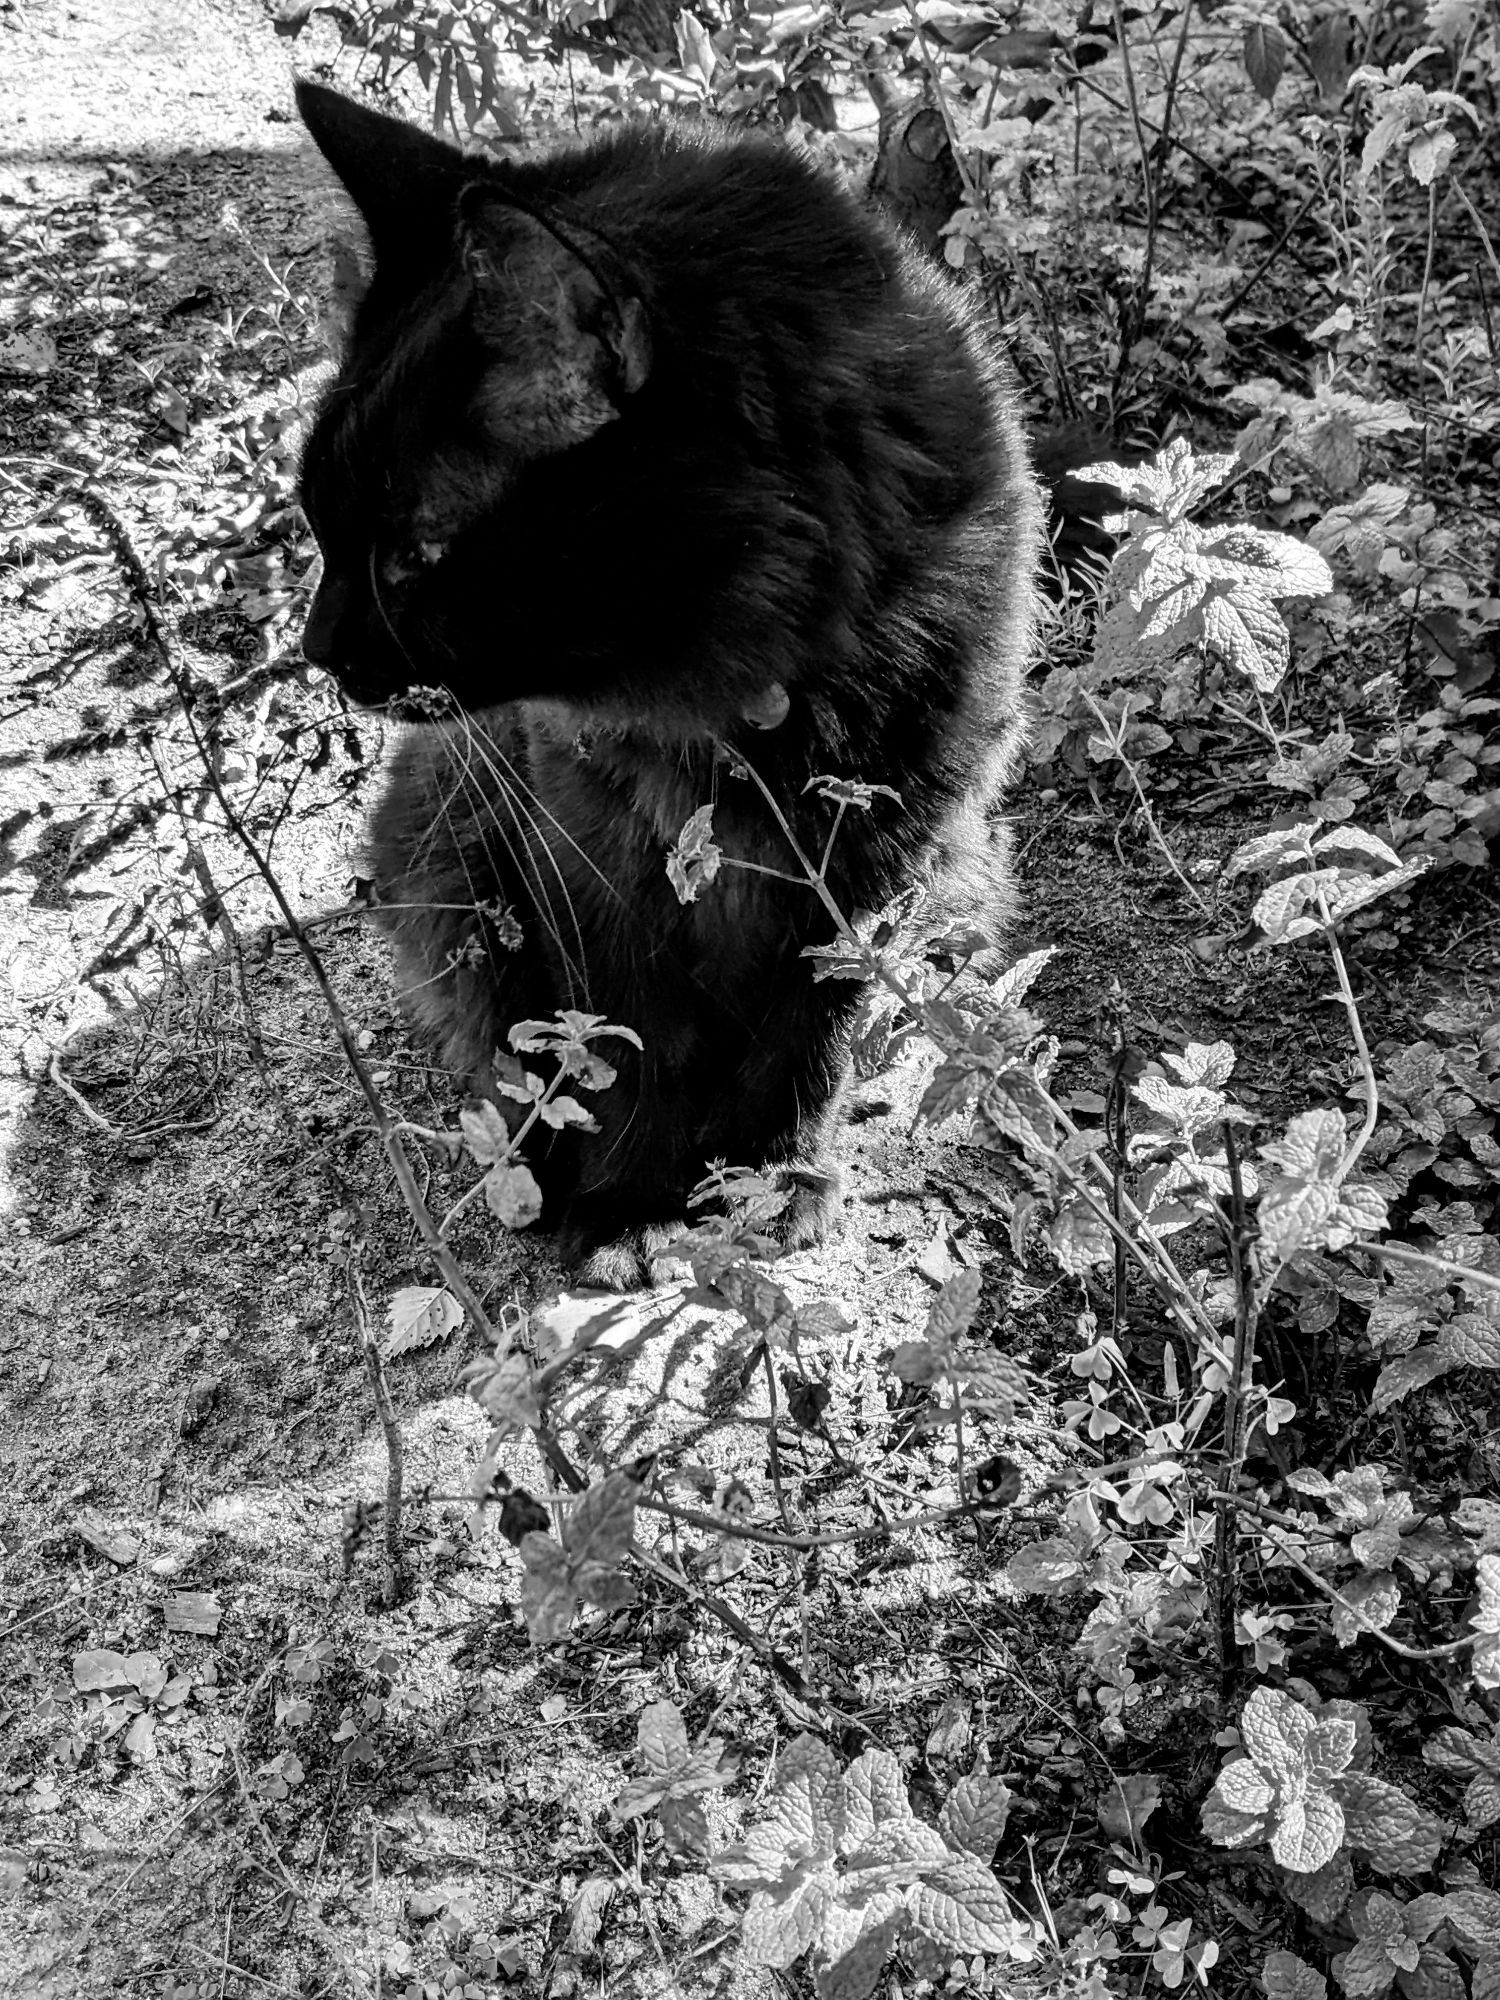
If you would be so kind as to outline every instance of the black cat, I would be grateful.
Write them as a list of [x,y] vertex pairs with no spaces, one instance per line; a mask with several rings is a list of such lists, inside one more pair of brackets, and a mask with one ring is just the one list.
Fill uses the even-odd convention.
[[[620,1080],[595,1100],[599,1131],[563,1133],[536,1167],[549,1207],[594,1280],[634,1283],[710,1161],[789,1168],[788,1242],[821,1236],[833,1197],[820,1163],[857,987],[813,978],[802,950],[833,931],[756,785],[736,765],[752,765],[810,856],[822,853],[833,811],[808,781],[833,773],[897,791],[845,816],[827,872],[840,907],[876,909],[916,881],[932,881],[943,910],[993,931],[1010,906],[1005,829],[996,809],[1017,745],[1040,516],[1008,371],[970,303],[840,183],[779,142],[695,122],[628,123],[576,148],[516,164],[476,159],[316,85],[299,85],[301,115],[369,227],[375,271],[305,452],[302,496],[326,562],[303,647],[363,703],[421,686],[443,690],[448,717],[412,727],[394,757],[372,827],[377,880],[405,1004],[453,1069],[485,1089],[510,1023],[572,1005],[635,1028],[645,1047],[608,1046]],[[678,902],[665,858],[693,810],[709,802],[728,865],[696,903]]]

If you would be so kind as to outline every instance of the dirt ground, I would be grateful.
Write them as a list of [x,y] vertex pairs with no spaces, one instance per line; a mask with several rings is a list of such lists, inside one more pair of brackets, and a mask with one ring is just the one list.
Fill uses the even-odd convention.
[[[464,1499],[488,1427],[459,1378],[479,1350],[469,1332],[389,1364],[406,1449],[415,1596],[387,1612],[359,1514],[385,1492],[385,1458],[341,1261],[360,1232],[372,1311],[430,1276],[304,964],[212,811],[178,712],[97,532],[45,513],[23,475],[28,459],[92,467],[147,560],[215,517],[249,427],[312,388],[326,356],[317,325],[277,298],[332,295],[338,204],[290,113],[290,73],[333,56],[331,30],[278,42],[253,0],[30,0],[0,11],[0,215],[8,277],[0,312],[7,531],[29,536],[26,559],[0,573],[0,1270],[0,1527],[7,1580],[0,1619],[0,1994],[393,1992],[457,1966],[461,1992],[747,1993],[788,1989],[734,1968],[733,1922],[699,1873],[641,1882],[601,1837],[632,1762],[635,1711],[668,1696],[760,1761],[813,1713],[800,1694],[659,1577],[649,1607],[572,1649],[531,1650],[518,1611],[520,1564]],[[1016,811],[1029,911],[1018,947],[1059,946],[1036,997],[1081,1075],[1097,1076],[1114,987],[1146,998],[1143,1033],[1231,1037],[1253,1049],[1240,1099],[1273,1107],[1328,1020],[1331,1066],[1341,1033],[1296,962],[1226,953],[1232,905],[1206,922],[1166,889],[1145,848],[1122,851],[1113,815],[1027,794]],[[888,1685],[950,1692],[954,1658],[989,1737],[1032,1744],[1033,1794],[1065,1824],[1085,1777],[1045,1662],[1047,1618],[1019,1612],[985,1552],[939,1539],[827,1552],[814,1601],[755,1569],[724,1591],[787,1661],[803,1663],[856,1748]],[[1074,1309],[1008,1267],[1002,1195],[963,1149],[909,1137],[915,1069],[861,1084],[843,1144],[851,1198],[838,1241],[778,1269],[795,1299],[833,1298],[854,1327],[821,1343],[832,1436],[889,1422],[872,1357],[921,1328],[937,1282],[968,1261],[985,1265],[987,1318],[1020,1360],[1051,1361],[1053,1317]],[[191,673],[238,690],[250,750],[229,781],[307,919],[347,907],[382,729],[296,674],[290,628],[271,650],[290,680],[260,682],[261,636],[195,605],[176,638]],[[688,1307],[633,1365],[601,1359],[569,1394],[602,1466],[658,1450],[689,1492],[728,1472],[764,1483],[769,1405],[730,1320]],[[392,1007],[385,953],[356,913],[317,930],[376,1080],[415,1122],[440,1123],[453,1098],[406,1041]],[[490,1312],[545,1309],[563,1284],[545,1241],[474,1228],[457,1240]],[[824,1443],[802,1433],[781,1442],[793,1505],[829,1473]],[[1002,1441],[1030,1485],[1062,1449],[1047,1426],[1018,1425]],[[105,1651],[136,1662],[132,1681],[98,1702],[78,1661]],[[305,756],[292,811],[274,813],[258,788]],[[935,1716],[909,1698],[898,1751],[928,1742]],[[893,1452],[890,1490],[902,1504],[941,1502],[943,1485],[917,1492]],[[256,305],[265,342],[205,330]],[[710,1824],[725,1839],[746,1808],[711,1794]],[[518,1449],[507,1469],[538,1490],[543,1468]],[[437,1212],[467,1183],[435,1167]],[[240,963],[213,918],[216,897],[231,916]]]

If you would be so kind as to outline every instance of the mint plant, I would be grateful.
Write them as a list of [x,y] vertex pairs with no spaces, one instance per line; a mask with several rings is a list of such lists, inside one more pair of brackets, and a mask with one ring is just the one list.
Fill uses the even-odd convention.
[[827,1745],[802,1734],[779,1755],[769,1809],[736,1846],[715,1855],[710,1871],[724,1885],[750,1893],[743,1926],[746,1955],[755,1963],[781,1968],[811,1954],[820,1992],[856,2000],[874,1991],[887,1956],[912,1932],[951,1953],[984,1953],[1027,1964],[1036,1954],[1034,1927],[1017,1913],[988,1864],[1007,1817],[1010,1793],[999,1780],[979,1771],[955,1786],[935,1828],[913,1814],[898,1763],[884,1751],[867,1750],[842,1772]]
[[663,1700],[643,1708],[637,1721],[637,1752],[644,1772],[629,1782],[613,1806],[613,1817],[621,1823],[655,1813],[668,1851],[681,1858],[704,1857],[709,1853],[710,1836],[700,1794],[726,1786],[736,1774],[739,1759],[726,1749],[722,1739],[713,1738],[695,1749],[690,1745],[683,1717],[674,1703]]
[[1500,1723],[1495,1724],[1484,1736],[1457,1725],[1443,1727],[1423,1745],[1423,1760],[1441,1770],[1468,1779],[1462,1802],[1467,1826],[1478,1832],[1500,1821]]
[[1418,1873],[1433,1865],[1447,1829],[1397,1787],[1355,1768],[1361,1712],[1354,1703],[1323,1703],[1316,1712],[1286,1692],[1263,1686],[1253,1690],[1240,1714],[1239,1729],[1242,1751],[1223,1767],[1201,1810],[1204,1832],[1223,1845],[1238,1847],[1266,1841],[1275,1860],[1298,1875],[1325,1869],[1343,1847],[1362,1849],[1373,1866],[1385,1874]]

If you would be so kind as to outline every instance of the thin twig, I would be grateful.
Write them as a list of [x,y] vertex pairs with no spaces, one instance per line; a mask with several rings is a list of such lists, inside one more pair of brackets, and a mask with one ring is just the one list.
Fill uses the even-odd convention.
[[[1365,1635],[1376,1639],[1390,1651],[1406,1659],[1426,1663],[1453,1656],[1488,1639],[1490,1634],[1480,1631],[1431,1648],[1414,1648],[1394,1639],[1377,1625],[1361,1607],[1353,1603],[1302,1559],[1293,1544],[1274,1532],[1273,1524],[1287,1518],[1240,1496],[1212,1490],[1205,1496],[1217,1503],[1227,1502],[1261,1520],[1280,1555],[1331,1603],[1345,1611]],[[1299,1530],[1299,1524],[1288,1522],[1289,1527]]]
[[1126,771],[1151,836],[1179,881],[1196,903],[1203,914],[1211,917],[1213,913],[1210,905],[1182,871],[1160,829],[1133,763],[1124,750],[1124,734],[1127,718],[1122,716],[1118,729],[1114,728],[1088,689],[1079,682],[1078,689],[1104,732],[1106,741]]
[[361,1346],[384,1435],[387,1461],[386,1495],[383,1522],[387,1572],[382,1593],[382,1605],[388,1609],[406,1600],[411,1588],[404,1547],[403,1500],[404,1457],[400,1423],[391,1398],[377,1342],[371,1328],[369,1308],[355,1254],[349,1257],[344,1269]]
[[1500,1278],[1488,1272],[1403,1245],[1359,1240],[1349,1246],[1349,1254],[1364,1253],[1386,1258],[1401,1264],[1430,1270],[1460,1282],[1473,1284],[1481,1289],[1500,1295]]
[[[1236,1304],[1233,1358],[1226,1387],[1221,1486],[1237,1493],[1248,1440],[1247,1413],[1253,1375],[1257,1310],[1252,1261],[1247,1253],[1254,1236],[1247,1217],[1243,1179],[1232,1123],[1227,1120],[1222,1125],[1231,1190],[1229,1225],[1226,1236]],[[1217,1635],[1221,1702],[1227,1699],[1238,1607],[1239,1567],[1236,1545],[1237,1508],[1219,1504],[1215,1528],[1216,1575],[1213,1582],[1218,1602]]]

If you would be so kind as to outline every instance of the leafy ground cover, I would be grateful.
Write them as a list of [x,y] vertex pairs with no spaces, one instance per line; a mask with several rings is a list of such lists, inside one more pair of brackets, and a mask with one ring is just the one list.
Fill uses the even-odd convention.
[[[0,910],[6,999],[5,1452],[0,1983],[16,1993],[1144,1993],[1164,1989],[1488,2000],[1500,1989],[1500,1140],[1493,838],[1500,823],[1495,547],[1495,24],[1476,7],[990,13],[968,7],[289,6],[38,0],[6,13],[1,480],[6,497]],[[386,724],[349,714],[294,650],[314,552],[293,503],[296,445],[358,258],[335,197],[289,121],[288,54],[486,143],[519,144],[645,104],[763,119],[867,176],[1005,317],[1052,465],[1110,464],[1113,519],[1049,598],[1016,838],[1027,903],[1008,969],[905,909],[858,929],[836,908],[816,974],[867,981],[846,1155],[849,1218],[829,1250],[776,1261],[763,1231],[773,1192],[731,1172],[681,1248],[689,1273],[637,1300],[561,1297],[516,1140],[432,1075],[404,1037],[362,905],[359,825]],[[516,1027],[533,1119],[579,1117],[609,1079],[609,1025],[576,1018]],[[686,897],[732,866],[703,811],[662,863]],[[844,773],[826,787],[829,819],[897,808]]]

